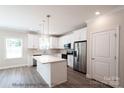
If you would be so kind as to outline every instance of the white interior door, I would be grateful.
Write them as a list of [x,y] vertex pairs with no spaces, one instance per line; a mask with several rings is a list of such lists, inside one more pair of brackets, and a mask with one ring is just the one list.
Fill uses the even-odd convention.
[[114,86],[116,86],[118,77],[117,73],[118,69],[117,64],[118,66],[116,58],[117,54],[116,52],[118,51],[116,51],[117,45],[117,39],[116,41],[117,37],[117,31],[115,30],[107,30],[103,32],[92,33],[92,74],[93,78],[104,83]]

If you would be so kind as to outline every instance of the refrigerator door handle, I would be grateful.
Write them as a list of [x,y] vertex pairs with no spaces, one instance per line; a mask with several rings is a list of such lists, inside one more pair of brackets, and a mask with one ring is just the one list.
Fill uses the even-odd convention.
[[78,45],[77,57],[77,61],[79,62],[79,47]]
[[76,51],[75,50],[73,54],[75,58],[77,55]]

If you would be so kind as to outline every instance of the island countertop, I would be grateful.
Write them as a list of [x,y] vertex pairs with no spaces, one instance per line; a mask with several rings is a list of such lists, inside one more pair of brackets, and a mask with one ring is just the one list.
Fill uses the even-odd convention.
[[41,56],[34,56],[33,58],[37,60],[37,61],[42,63],[45,64],[49,63],[62,62],[67,60],[65,59],[64,59],[50,55],[43,55]]

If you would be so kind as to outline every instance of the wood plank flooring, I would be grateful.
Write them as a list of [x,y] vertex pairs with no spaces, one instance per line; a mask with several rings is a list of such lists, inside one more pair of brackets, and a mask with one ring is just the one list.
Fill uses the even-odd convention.
[[[49,88],[48,86],[43,79],[36,70],[36,67],[21,67],[17,68],[13,68],[4,70],[0,70],[0,88]],[[94,80],[87,79],[85,75],[76,71],[72,70],[74,69],[68,68],[68,81],[60,85],[53,87],[56,88],[110,88],[110,86],[104,84],[96,81]]]

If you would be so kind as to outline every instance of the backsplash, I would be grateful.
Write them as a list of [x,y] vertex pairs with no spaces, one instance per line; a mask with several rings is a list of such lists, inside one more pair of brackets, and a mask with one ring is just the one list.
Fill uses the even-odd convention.
[[67,53],[67,50],[63,49],[54,49],[42,50],[30,49],[29,49],[28,53],[31,55],[41,54],[42,55],[51,55],[58,54],[62,54],[65,53],[63,54]]

